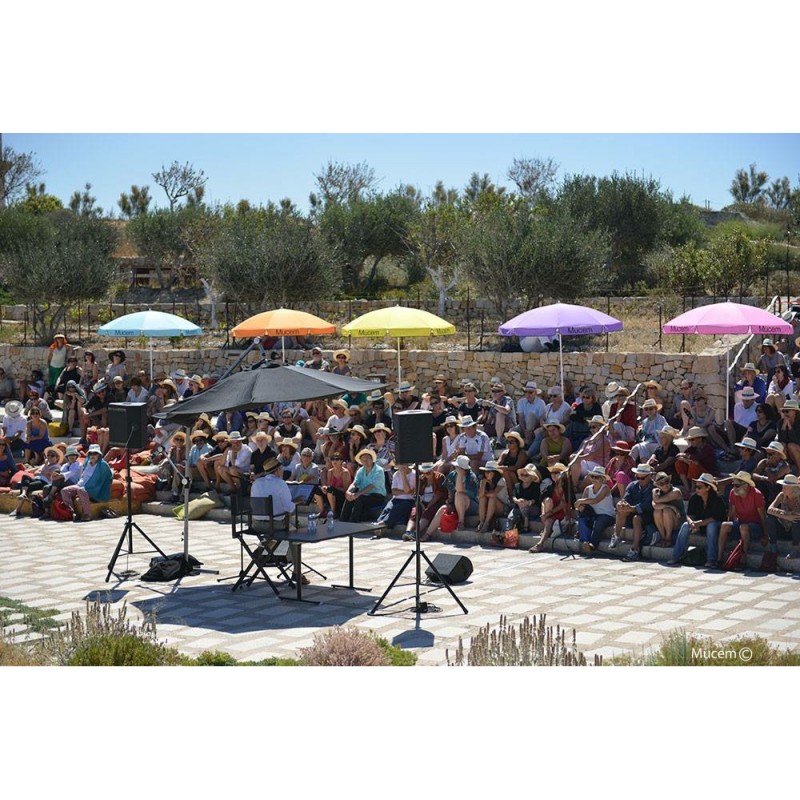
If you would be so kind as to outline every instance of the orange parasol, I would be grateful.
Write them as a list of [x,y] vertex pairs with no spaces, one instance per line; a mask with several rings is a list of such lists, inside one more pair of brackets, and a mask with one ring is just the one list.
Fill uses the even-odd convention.
[[[260,313],[249,318],[232,329],[231,333],[233,337],[241,339],[268,336],[281,336],[283,345],[285,336],[324,334],[336,333],[336,326],[327,322],[312,314],[301,311],[283,308],[279,308]],[[285,346],[282,346],[283,358],[285,362]]]

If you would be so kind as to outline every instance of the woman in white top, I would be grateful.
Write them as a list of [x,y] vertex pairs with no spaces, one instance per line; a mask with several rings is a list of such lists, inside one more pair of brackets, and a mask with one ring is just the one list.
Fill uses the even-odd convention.
[[451,470],[454,461],[457,456],[459,434],[458,419],[454,416],[447,416],[443,425],[444,431],[444,435],[442,438],[441,453],[440,457],[435,466],[435,469],[445,474]]
[[597,549],[602,535],[606,528],[613,525],[615,520],[615,510],[611,493],[607,483],[608,477],[605,470],[602,466],[596,466],[589,473],[588,477],[590,482],[585,489],[582,497],[576,500],[574,505],[579,514],[579,534],[582,552],[586,555],[590,555]]
[[130,388],[127,393],[127,402],[144,403],[148,402],[149,398],[149,392],[142,385],[142,380],[137,376],[131,377]]

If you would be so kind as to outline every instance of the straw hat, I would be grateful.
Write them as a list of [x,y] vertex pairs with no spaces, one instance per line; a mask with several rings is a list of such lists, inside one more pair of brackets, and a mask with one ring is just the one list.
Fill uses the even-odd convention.
[[652,398],[648,398],[641,406],[641,409],[645,410],[650,408],[654,408],[658,411],[662,409],[662,405]]
[[770,348],[774,351],[776,351],[776,348],[772,340],[767,338],[762,341],[761,346],[762,350],[766,348]]
[[706,438],[708,435],[705,429],[698,426],[693,426],[687,431],[686,435],[686,439],[689,440],[695,438]]
[[674,439],[680,436],[680,433],[681,432],[670,426],[666,426],[657,432],[659,435],[663,435]]
[[459,420],[453,415],[448,415],[445,419],[443,426],[454,425],[459,426]]
[[177,393],[177,387],[173,380],[168,378],[161,381],[159,385],[163,386],[167,386],[171,388],[173,392]]
[[630,393],[626,387],[622,385],[618,385],[617,389],[614,396],[628,396]]
[[213,436],[212,439],[219,442],[222,441],[228,441],[230,438],[229,434],[225,431],[220,431]]
[[532,391],[537,394],[541,393],[535,381],[531,380],[527,381],[523,389],[525,392]]
[[800,488],[800,478],[792,473],[789,473],[777,481],[780,485],[793,487]]
[[521,448],[525,445],[524,437],[519,433],[515,431],[506,432],[505,435],[506,440],[512,438],[516,440]]
[[397,391],[400,392],[413,391],[416,387],[411,385],[408,381],[401,382],[397,388]]
[[471,466],[469,458],[465,455],[460,455],[454,460],[454,465],[460,469],[469,470]]
[[64,455],[59,448],[52,447],[47,447],[44,451],[44,456],[47,457],[50,453],[55,453],[59,464],[63,463]]
[[205,440],[209,439],[208,438],[208,434],[204,431],[198,430],[192,433],[190,437],[191,441],[193,441],[197,438],[201,438]]
[[198,384],[202,388],[204,387],[204,383],[203,379],[200,375],[194,374],[189,378],[189,382]]
[[238,431],[231,431],[228,436],[229,441],[233,442],[234,441],[244,441],[245,437]]
[[693,481],[696,483],[703,483],[710,486],[716,490],[717,486],[716,479],[709,473],[704,473]]
[[262,472],[266,474],[270,474],[280,467],[282,467],[281,462],[277,458],[273,456],[264,463],[262,467]]
[[185,444],[186,440],[186,435],[183,431],[178,431],[172,435],[172,442],[180,442]]
[[6,403],[5,408],[5,415],[12,418],[16,418],[20,417],[22,410],[22,405],[19,401],[13,400]]
[[742,372],[749,371],[756,373],[757,371],[755,364],[752,362],[748,362],[744,364],[744,365],[741,369]]
[[588,477],[593,478],[598,478],[603,480],[607,480],[608,476],[605,470],[602,466],[598,465],[589,470]]
[[623,440],[618,440],[610,449],[613,451],[630,454],[631,450],[631,445]]
[[661,472],[656,473],[654,477],[654,483],[659,484],[670,481],[670,476],[665,472]]
[[771,451],[776,452],[785,457],[786,453],[783,443],[776,441],[771,441],[764,449],[767,454]]
[[608,383],[605,393],[606,397],[610,399],[611,398],[615,397],[619,388],[619,384],[613,381]]
[[211,421],[208,415],[204,412],[199,415],[198,420],[199,421],[203,421],[210,425]]
[[788,399],[784,404],[782,410],[791,410],[800,411],[800,402],[794,399]]
[[745,471],[739,471],[731,476],[731,481],[740,481],[745,483],[754,488],[755,484],[752,477],[750,473]]
[[349,362],[350,357],[349,353],[345,350],[339,350],[335,351],[333,355],[334,359],[337,359],[341,357],[345,359],[346,362]]
[[267,412],[265,411],[258,414],[257,418],[258,422],[264,420],[268,422],[274,422],[273,417]]
[[429,473],[435,469],[435,464],[431,462],[427,462],[419,464],[418,469],[421,474]]
[[65,453],[64,452],[65,457],[74,456],[78,457],[79,453],[78,449],[74,446],[70,446],[66,448]]
[[749,437],[744,437],[741,442],[736,442],[735,445],[737,447],[747,448],[753,450],[759,449],[757,443],[753,438]]
[[530,477],[534,482],[539,483],[541,480],[541,476],[538,470],[534,464],[530,463],[517,470],[517,475],[521,477]]
[[567,466],[559,462],[558,462],[548,467],[549,473],[556,473],[560,474],[562,473],[566,473],[568,470]]
[[753,387],[745,386],[741,391],[741,400],[754,400],[758,397]]
[[468,428],[477,425],[477,422],[470,416],[460,417],[458,425],[462,428]]
[[293,439],[289,438],[284,438],[277,442],[277,446],[280,448],[286,446],[292,448],[295,452],[298,448],[298,445]]
[[264,431],[257,431],[253,436],[253,441],[265,441],[269,444],[272,440],[272,436]]
[[638,475],[654,475],[652,466],[646,463],[643,463],[638,465],[632,469],[632,473]]
[[102,450],[98,444],[91,444],[86,452],[88,457],[88,455],[96,454],[102,457]]
[[644,388],[653,388],[659,391],[663,390],[660,384],[654,380],[649,380],[644,383]]
[[[351,432],[356,432],[360,434],[364,439],[368,439],[367,433],[364,427],[359,424],[357,424],[350,427],[349,430]],[[331,436],[339,432],[334,429],[328,432]]]
[[479,467],[480,470],[486,472],[492,471],[497,472],[502,472],[502,469],[496,460],[490,460],[483,466]]
[[[340,398],[333,401],[331,405],[337,407],[341,408],[346,411],[348,410],[349,406],[347,402]],[[283,414],[285,412],[282,412],[282,416]]]
[[549,419],[551,420],[547,420],[543,423],[543,427],[548,428],[555,427],[559,428],[559,429],[562,434],[565,430],[565,426],[557,420],[553,419]]
[[380,431],[384,432],[388,438],[392,433],[392,429],[385,425],[384,423],[380,422],[375,425],[372,429],[371,427],[370,432],[374,433]]
[[363,465],[363,459],[366,455],[370,457],[374,463],[376,459],[376,455],[375,452],[367,448],[360,451],[356,454],[354,458],[358,463]]

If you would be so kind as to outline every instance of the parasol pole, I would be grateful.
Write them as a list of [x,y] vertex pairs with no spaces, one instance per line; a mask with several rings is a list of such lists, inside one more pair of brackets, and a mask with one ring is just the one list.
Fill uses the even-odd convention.
[[282,360],[284,365],[286,364],[285,351],[285,335],[282,335],[281,340],[282,338]]
[[184,526],[183,530],[184,558],[188,562],[189,548],[189,500],[191,484],[191,473],[189,463],[189,455],[191,443],[190,436],[190,430],[188,422],[184,429],[186,434],[185,458],[184,467],[185,471],[183,484]]
[[560,371],[560,380],[562,392],[562,397],[564,397],[564,388],[563,365],[563,341],[561,333],[559,329],[558,335],[559,339],[559,349]]
[[152,337],[149,337],[150,353],[150,380],[152,385],[154,371],[153,368],[153,341]]
[[397,366],[398,382],[398,386],[401,382],[401,371],[400,348],[400,338],[398,335],[397,346]]
[[726,393],[723,412],[723,424],[727,418],[729,406],[730,394],[730,351],[729,347],[726,347]]

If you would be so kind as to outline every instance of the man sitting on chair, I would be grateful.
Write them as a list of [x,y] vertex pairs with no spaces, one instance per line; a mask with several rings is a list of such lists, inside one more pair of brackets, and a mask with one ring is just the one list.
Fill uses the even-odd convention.
[[[263,464],[263,472],[256,477],[252,484],[250,495],[251,501],[260,498],[272,497],[272,517],[274,530],[289,530],[289,515],[294,512],[295,508],[289,487],[286,483],[277,473],[282,470],[282,466],[276,457],[272,457]],[[270,527],[266,524],[270,519],[262,514],[257,513],[258,503],[253,503],[253,528],[258,532],[269,532]]]

